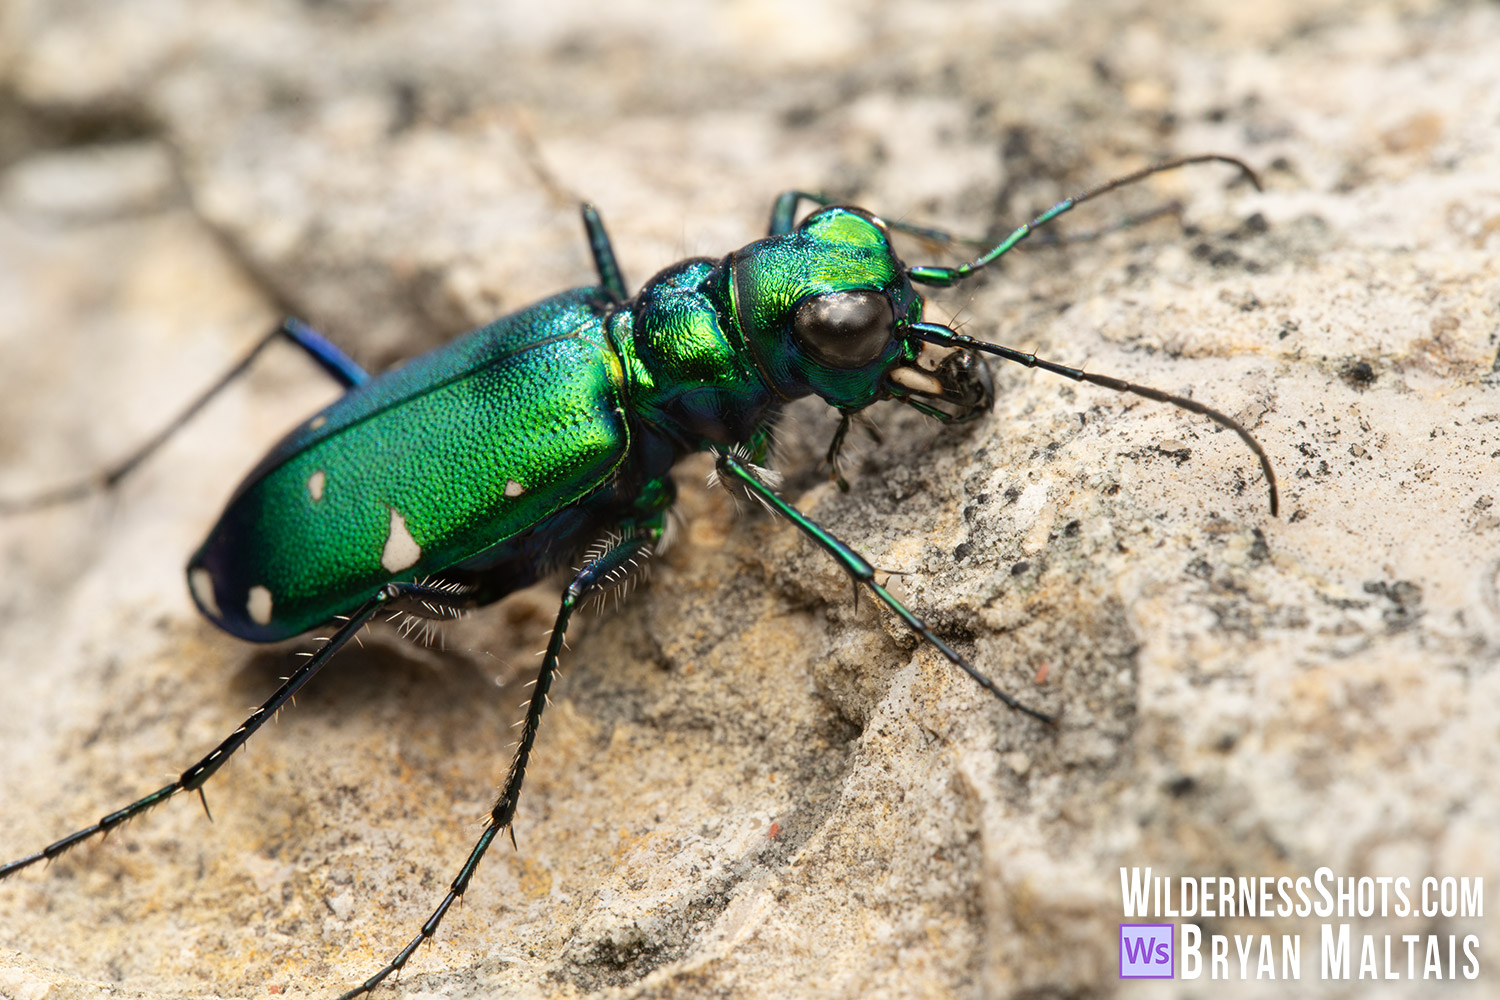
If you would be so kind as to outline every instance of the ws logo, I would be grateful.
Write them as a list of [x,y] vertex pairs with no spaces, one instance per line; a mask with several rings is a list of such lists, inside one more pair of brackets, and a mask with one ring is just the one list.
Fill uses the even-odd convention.
[[1150,979],[1165,979],[1174,978],[1175,961],[1174,940],[1174,924],[1121,924],[1119,938],[1119,978]]

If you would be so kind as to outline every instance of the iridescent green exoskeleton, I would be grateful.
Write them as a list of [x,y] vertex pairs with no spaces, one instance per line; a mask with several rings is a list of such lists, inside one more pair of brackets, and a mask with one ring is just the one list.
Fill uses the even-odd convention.
[[[497,600],[586,553],[565,589],[509,772],[486,827],[437,910],[408,945],[346,998],[369,991],[405,963],[466,888],[493,838],[511,825],[571,615],[581,601],[613,583],[660,544],[675,492],[669,470],[684,455],[710,450],[721,482],[786,518],[926,641],[1010,707],[1049,724],[1052,717],[1004,693],[883,588],[869,562],[779,497],[766,465],[775,423],[788,401],[815,394],[843,414],[828,455],[833,472],[852,417],[876,402],[895,399],[946,422],[974,419],[990,407],[994,395],[983,353],[1191,409],[1237,432],[1259,456],[1276,507],[1270,460],[1244,427],[1202,404],[968,338],[925,320],[917,285],[951,286],[994,262],[1037,227],[1106,190],[1188,162],[1221,159],[1255,176],[1237,160],[1208,155],[1161,163],[1062,202],[966,265],[907,267],[892,250],[892,228],[939,240],[946,234],[885,222],[869,212],[796,191],[775,202],[769,235],[724,257],[687,259],[654,276],[630,298],[599,215],[586,205],[584,217],[600,283],[566,291],[374,378],[304,324],[289,320],[251,352],[282,336],[301,347],[348,390],[341,398],[295,428],[250,472],[187,567],[189,586],[201,611],[223,629],[253,642],[284,639],[337,620],[342,623],[299,670],[231,736],[172,783],[40,851],[0,868],[0,878],[106,831],[183,790],[196,790],[371,619],[385,609],[436,619]],[[112,483],[139,462],[160,437],[103,479]],[[184,419],[249,363],[249,357],[184,414]],[[822,206],[798,223],[795,212],[804,199]],[[66,499],[78,491],[63,489],[36,502]]]

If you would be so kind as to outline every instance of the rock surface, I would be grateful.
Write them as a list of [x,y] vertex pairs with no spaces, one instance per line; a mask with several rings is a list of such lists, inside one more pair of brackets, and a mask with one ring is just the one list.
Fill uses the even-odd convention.
[[[1493,4],[1381,3],[802,3],[532,5],[523,13],[484,3],[9,2],[0,13],[0,495],[12,498],[101,468],[155,431],[288,310],[311,321],[376,369],[551,292],[591,280],[575,202],[586,195],[603,210],[630,280],[691,254],[719,255],[761,234],[771,198],[785,187],[821,189],[887,214],[973,233],[1000,232],[1064,195],[1167,154],[1217,150],[1263,169],[1262,195],[1213,166],[1176,173],[1067,217],[1058,230],[1077,233],[1177,200],[1182,217],[1012,255],[991,278],[933,298],[970,333],[1211,403],[1251,426],[1282,477],[1282,518],[1271,518],[1254,460],[1234,437],[1177,410],[1019,370],[998,370],[994,417],[958,431],[882,409],[883,446],[859,439],[847,496],[830,487],[816,460],[834,424],[816,405],[796,410],[808,434],[787,448],[788,495],[885,569],[919,614],[1013,691],[1063,715],[1056,733],[1001,708],[867,600],[795,533],[702,487],[703,462],[683,470],[683,539],[621,608],[579,624],[522,805],[517,850],[498,844],[439,935],[380,996],[1064,996],[1116,991],[1122,866],[1175,875],[1483,876],[1490,891],[1482,919],[1355,919],[1355,934],[1477,934],[1481,978],[1441,984],[1444,997],[1493,995],[1500,935],[1500,670],[1500,9]],[[207,788],[215,822],[184,796],[108,839],[0,884],[0,997],[329,996],[361,980],[417,931],[478,833],[556,597],[553,586],[532,589],[449,629],[445,654],[380,633],[345,655]],[[110,496],[0,520],[0,857],[26,853],[171,779],[270,693],[297,648],[249,649],[195,615],[180,570],[238,478],[282,431],[332,395],[301,358],[277,350]],[[1204,921],[1205,933],[1303,935],[1302,996],[1427,996],[1433,982],[1319,983],[1316,917]],[[1150,995],[1200,995],[1180,980]]]

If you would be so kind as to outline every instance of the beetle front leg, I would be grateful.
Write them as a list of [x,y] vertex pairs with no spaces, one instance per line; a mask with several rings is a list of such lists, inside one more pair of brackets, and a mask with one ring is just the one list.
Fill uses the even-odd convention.
[[938,637],[920,618],[875,581],[875,569],[864,557],[781,498],[771,486],[762,481],[753,467],[732,453],[719,453],[716,469],[720,482],[748,493],[769,509],[787,519],[835,560],[851,577],[857,586],[863,586],[906,623],[909,628],[1008,707],[1050,725],[1056,725],[1056,719],[1015,699]]

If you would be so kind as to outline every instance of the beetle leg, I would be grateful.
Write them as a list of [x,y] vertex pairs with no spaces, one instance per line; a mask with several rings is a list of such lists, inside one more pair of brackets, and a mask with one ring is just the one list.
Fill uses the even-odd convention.
[[320,333],[294,317],[287,317],[283,322],[267,339],[282,336],[302,350],[326,373],[345,389],[352,388],[368,381],[370,376],[356,362]]
[[320,334],[299,320],[289,318],[258,341],[238,362],[159,431],[124,458],[103,471],[73,483],[43,491],[28,497],[0,500],[0,515],[10,515],[80,500],[97,490],[110,490],[147,459],[221,392],[244,373],[264,349],[279,338],[284,338],[304,351],[328,374],[347,389],[361,383],[369,377],[356,363]]
[[848,492],[850,487],[842,473],[839,462],[840,454],[853,418],[849,412],[843,412],[838,426],[833,436],[826,454],[826,460],[830,470],[830,477],[837,485],[841,492]]
[[[860,411],[841,413],[840,422],[833,436],[826,454],[826,460],[830,469],[830,477],[837,485],[841,492],[849,492],[849,484],[841,471],[840,456],[852,423]],[[870,426],[866,421],[865,426]]]
[[590,203],[584,203],[580,208],[591,251],[602,286],[615,306],[624,303],[628,297],[624,279],[609,237],[597,208]]
[[400,970],[423,942],[432,939],[450,907],[464,894],[483,856],[501,831],[509,830],[514,847],[513,819],[551,684],[557,672],[567,626],[574,611],[588,596],[610,585],[634,563],[654,550],[664,531],[666,511],[660,511],[614,540],[607,548],[587,560],[565,590],[541,667],[533,686],[521,732],[502,790],[493,806],[485,828],[444,897],[417,934],[385,967],[338,999],[347,1000],[372,992],[384,979]]
[[439,624],[455,620],[476,606],[474,598],[476,588],[464,582],[442,576],[434,576],[418,580],[421,591],[395,603],[387,620],[394,623],[402,637],[426,646],[443,643]]
[[824,195],[796,190],[789,190],[781,193],[774,202],[769,225],[769,235],[774,236],[790,233],[794,227],[796,211],[802,201],[806,200],[820,206],[828,206],[834,204],[833,200]]
[[1016,700],[944,642],[917,616],[874,580],[875,569],[864,557],[789,504],[758,478],[750,466],[730,452],[720,452],[716,468],[721,481],[736,484],[756,497],[765,506],[788,520],[834,559],[853,579],[858,586],[863,586],[906,623],[908,627],[1008,707],[1049,724],[1055,724],[1055,718]]
[[842,473],[839,462],[849,429],[853,423],[858,422],[877,446],[883,444],[883,440],[877,427],[864,410],[841,411],[841,419],[832,439],[825,458],[830,468],[830,477],[838,486],[841,492],[849,492],[849,485]]
[[103,817],[93,825],[75,832],[30,855],[0,866],[0,880],[39,861],[53,859],[80,843],[97,835],[103,835],[182,791],[199,791],[211,776],[301,689],[368,622],[393,602],[409,599],[422,600],[440,600],[447,596],[445,591],[437,591],[418,583],[389,583],[364,604],[339,627],[280,688],[233,732],[209,753],[182,773],[174,782]]

